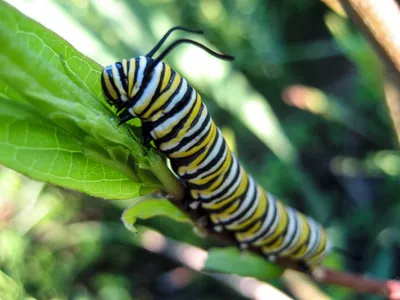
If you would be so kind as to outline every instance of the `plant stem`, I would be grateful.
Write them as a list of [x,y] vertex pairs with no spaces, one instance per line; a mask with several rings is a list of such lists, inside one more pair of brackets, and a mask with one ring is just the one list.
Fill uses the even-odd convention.
[[157,177],[163,185],[167,194],[169,199],[180,208],[183,203],[185,192],[184,187],[180,183],[176,176],[171,172],[164,161],[160,160],[155,164],[151,166],[151,170]]
[[351,20],[356,24],[358,28],[375,49],[385,68],[384,72],[386,79],[385,88],[387,105],[392,119],[397,136],[398,142],[400,142],[400,29],[400,8],[394,0],[376,1],[378,0],[339,0],[342,6]]

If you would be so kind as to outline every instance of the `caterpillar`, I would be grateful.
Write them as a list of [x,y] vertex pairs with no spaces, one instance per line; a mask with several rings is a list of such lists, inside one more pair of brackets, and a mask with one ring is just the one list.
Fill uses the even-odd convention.
[[173,170],[184,184],[190,196],[190,207],[196,209],[200,205],[206,212],[216,231],[225,230],[233,234],[241,248],[254,247],[259,249],[268,259],[273,260],[279,257],[284,257],[312,268],[320,264],[325,255],[329,252],[329,242],[323,226],[294,209],[285,205],[269,193],[264,191],[242,167],[235,156],[229,149],[220,131],[211,118],[199,94],[181,76],[162,61],[168,53],[180,44],[188,43],[203,49],[215,57],[226,60],[234,60],[231,56],[217,53],[192,39],[179,39],[167,47],[157,58],[152,58],[173,31],[178,30],[201,34],[202,32],[178,26],[170,29],[147,55],[116,62],[104,68],[101,77],[102,90],[109,104],[116,107],[121,124],[135,118],[140,118],[145,141],[153,140],[157,148],[169,158]]

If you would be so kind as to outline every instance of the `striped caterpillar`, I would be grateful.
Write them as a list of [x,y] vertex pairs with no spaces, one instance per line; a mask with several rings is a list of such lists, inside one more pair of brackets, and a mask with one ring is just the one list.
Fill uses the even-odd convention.
[[242,167],[235,156],[229,149],[220,131],[211,118],[199,94],[181,76],[162,61],[168,53],[180,44],[189,43],[201,48],[217,58],[230,60],[234,57],[217,53],[199,43],[189,39],[180,39],[171,44],[157,57],[152,58],[173,31],[180,30],[197,33],[203,33],[177,26],[169,30],[159,42],[147,55],[116,62],[104,68],[101,78],[102,89],[107,101],[117,109],[122,124],[134,118],[140,118],[144,136],[148,139],[153,140],[157,148],[169,158],[173,170],[183,182],[191,198],[190,206],[195,209],[200,205],[207,213],[216,231],[225,230],[233,234],[242,249],[251,246],[259,249],[271,260],[277,257],[285,257],[291,260],[300,262],[309,267],[317,266],[329,250],[327,236],[323,227],[313,219],[278,201],[273,195],[264,191]]

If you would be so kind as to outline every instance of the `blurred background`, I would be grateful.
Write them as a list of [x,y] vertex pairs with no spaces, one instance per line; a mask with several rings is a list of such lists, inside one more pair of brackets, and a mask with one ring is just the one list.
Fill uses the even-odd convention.
[[[235,56],[235,62],[220,61],[191,46],[182,46],[168,56],[167,62],[198,90],[216,122],[245,167],[263,186],[289,204],[325,224],[334,245],[345,249],[358,259],[331,254],[324,264],[332,268],[365,274],[377,278],[394,278],[400,275],[400,156],[384,98],[379,63],[370,48],[350,23],[332,12],[322,2],[310,0],[287,1],[269,0],[213,0],[191,1],[157,0],[58,0],[8,0],[12,5],[57,33],[86,55],[104,66],[120,59],[146,54],[169,28],[179,24],[205,30],[205,36],[177,33],[169,40],[184,36],[193,38],[219,51]],[[197,271],[206,254],[199,248],[206,249],[213,245],[195,234],[190,227],[160,217],[140,222],[138,237],[127,231],[120,220],[121,213],[132,201],[109,201],[94,198],[31,180],[10,170],[0,167],[0,292],[14,300],[23,295],[39,299],[279,299],[268,286],[238,277],[211,276]],[[330,286],[319,286],[320,295],[301,299],[379,299]],[[300,280],[285,278],[270,281],[272,285],[294,298],[300,299],[293,285],[299,285]],[[301,284],[312,286],[306,279]]]

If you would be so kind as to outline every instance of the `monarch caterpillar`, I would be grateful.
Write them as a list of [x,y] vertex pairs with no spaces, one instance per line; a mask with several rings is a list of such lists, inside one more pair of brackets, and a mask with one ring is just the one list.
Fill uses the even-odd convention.
[[191,198],[190,205],[194,210],[200,205],[207,213],[216,231],[226,230],[234,235],[241,248],[251,246],[260,249],[268,258],[285,257],[312,267],[318,265],[329,250],[325,229],[315,221],[292,208],[284,205],[272,195],[261,188],[251,176],[247,174],[227,145],[220,131],[211,118],[199,94],[177,73],[161,60],[179,44],[189,43],[201,48],[217,58],[228,60],[234,60],[231,56],[217,53],[199,43],[189,39],[179,39],[167,47],[156,59],[153,56],[172,32],[178,30],[201,34],[201,32],[178,26],[169,30],[151,51],[147,55],[117,62],[104,68],[101,78],[102,89],[106,99],[110,104],[116,107],[122,124],[136,117],[141,118],[144,139],[154,140],[155,146],[170,159],[172,168],[183,182]]

